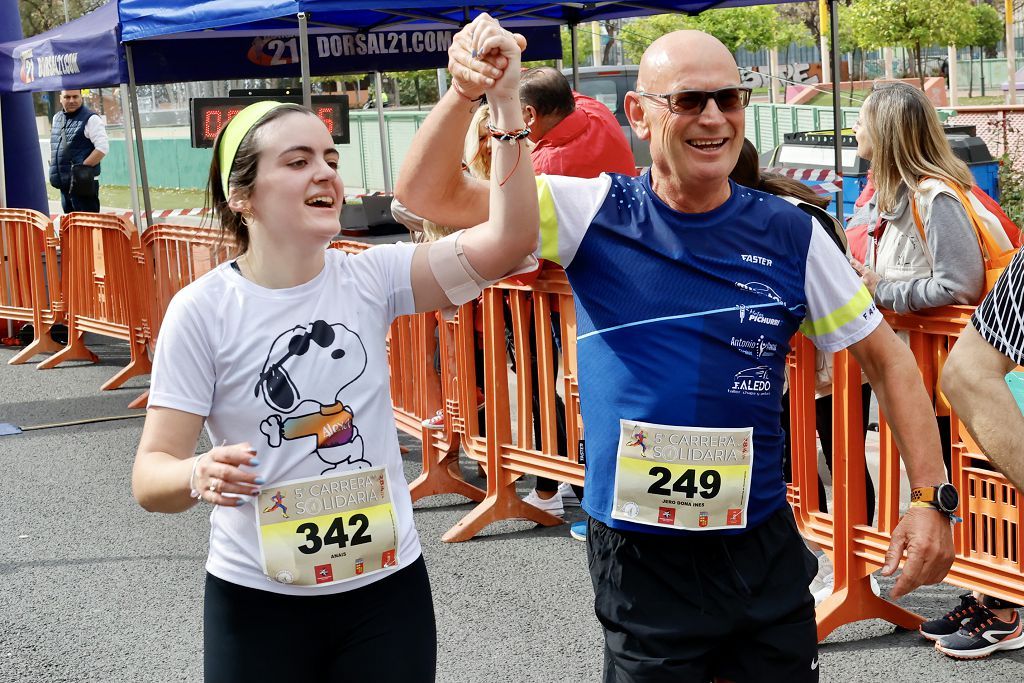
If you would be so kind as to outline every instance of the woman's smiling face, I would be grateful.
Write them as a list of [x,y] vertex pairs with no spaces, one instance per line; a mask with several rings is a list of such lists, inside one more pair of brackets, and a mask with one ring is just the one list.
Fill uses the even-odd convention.
[[249,207],[260,230],[277,233],[289,239],[311,238],[326,243],[339,232],[339,219],[345,190],[338,172],[339,154],[326,127],[319,118],[304,112],[293,112],[269,122],[258,131],[260,150],[256,179],[249,196]]

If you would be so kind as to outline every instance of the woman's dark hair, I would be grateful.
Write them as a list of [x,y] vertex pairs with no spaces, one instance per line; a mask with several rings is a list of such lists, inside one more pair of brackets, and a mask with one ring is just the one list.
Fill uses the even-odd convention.
[[[239,145],[229,176],[229,187],[236,187],[247,196],[255,183],[261,146],[257,133],[265,124],[291,112],[299,112],[314,115],[308,108],[298,104],[286,103],[267,112],[256,122],[246,134]],[[234,240],[237,254],[244,254],[249,246],[249,234],[240,214],[233,211],[229,208],[222,184],[220,158],[220,147],[226,125],[218,134],[214,147],[206,191],[205,206],[219,218],[222,234]]]
[[778,174],[761,171],[758,152],[750,140],[744,139],[742,148],[736,164],[730,175],[731,179],[738,184],[777,196],[788,196],[823,209],[827,207],[830,201],[828,197],[824,197],[817,194],[807,186],[795,180]]

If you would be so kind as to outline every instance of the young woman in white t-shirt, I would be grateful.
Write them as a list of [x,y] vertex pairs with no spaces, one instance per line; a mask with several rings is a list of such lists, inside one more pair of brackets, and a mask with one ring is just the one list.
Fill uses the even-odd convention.
[[[219,135],[211,167],[210,193],[221,223],[239,246],[240,256],[198,279],[175,296],[166,313],[156,350],[148,412],[133,471],[133,493],[145,510],[171,513],[185,511],[200,501],[212,505],[204,616],[204,673],[209,681],[293,680],[301,676],[322,680],[433,681],[436,661],[436,633],[430,588],[415,529],[391,408],[385,336],[395,316],[462,303],[527,259],[536,246],[539,214],[518,93],[521,50],[514,37],[485,16],[475,21],[473,40],[481,58],[501,67],[488,90],[494,135],[512,143],[495,145],[490,221],[451,238],[430,244],[379,246],[356,256],[325,248],[338,231],[343,189],[337,170],[339,154],[325,125],[305,107],[263,102],[241,111]],[[433,117],[477,106],[455,90],[440,102]],[[204,423],[214,448],[194,455]]]

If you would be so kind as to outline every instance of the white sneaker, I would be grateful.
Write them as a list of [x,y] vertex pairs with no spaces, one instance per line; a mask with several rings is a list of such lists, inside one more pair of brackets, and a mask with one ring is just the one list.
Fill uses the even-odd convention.
[[563,482],[558,485],[557,494],[562,498],[563,507],[571,506],[578,507],[580,506],[580,501],[575,492],[570,484]]
[[818,572],[809,585],[810,592],[814,598],[815,607],[818,606],[834,592],[834,572],[832,566],[826,562],[825,564],[819,564],[819,568]]
[[557,493],[548,499],[544,499],[540,498],[535,488],[527,496],[523,498],[523,501],[553,515],[561,517],[564,515],[564,508],[562,498]]
[[[834,589],[834,573],[831,566],[819,568],[819,573],[813,578],[809,587],[815,601],[815,608],[819,605],[833,593]],[[869,577],[871,589],[875,596],[880,596],[880,587],[873,573]]]

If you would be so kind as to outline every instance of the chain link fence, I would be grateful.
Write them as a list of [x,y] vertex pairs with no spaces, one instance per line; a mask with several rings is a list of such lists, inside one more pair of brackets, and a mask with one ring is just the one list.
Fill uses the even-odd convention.
[[1005,107],[956,107],[956,114],[946,121],[946,125],[975,125],[977,135],[985,142],[991,154],[997,159],[1006,156],[1016,171],[1024,172],[1024,106],[1009,106]]

